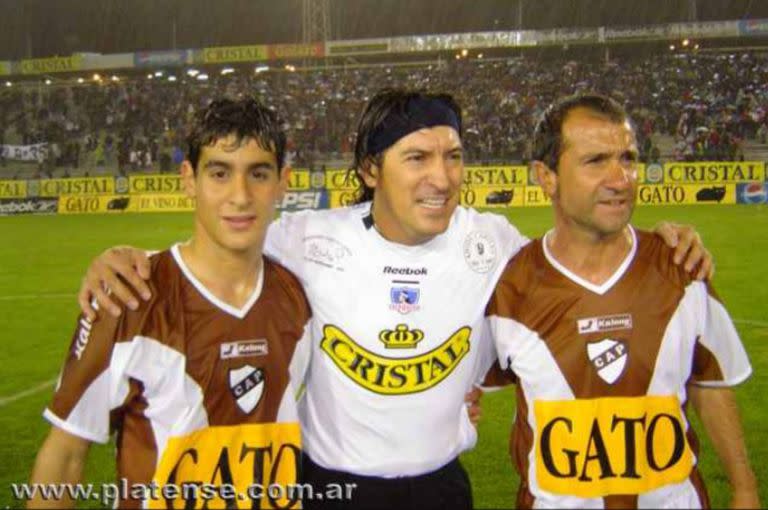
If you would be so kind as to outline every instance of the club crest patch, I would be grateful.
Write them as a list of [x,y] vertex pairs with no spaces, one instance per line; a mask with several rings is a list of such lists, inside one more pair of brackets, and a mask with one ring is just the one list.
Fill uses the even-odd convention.
[[253,411],[259,403],[262,397],[264,388],[265,376],[263,369],[254,367],[250,365],[245,365],[239,368],[229,370],[229,384],[231,393],[242,411],[247,414]]
[[474,271],[478,273],[486,273],[494,267],[498,259],[498,254],[496,245],[492,238],[487,234],[483,232],[476,231],[470,233],[464,241],[463,248],[463,253],[468,266]]
[[395,310],[402,314],[407,314],[413,311],[419,310],[420,290],[419,288],[403,286],[399,286],[390,288],[390,309]]
[[598,374],[603,380],[609,384],[615,383],[621,376],[625,370],[628,357],[628,350],[626,345],[622,342],[611,339],[605,339],[598,342],[587,343],[587,351],[588,357]]

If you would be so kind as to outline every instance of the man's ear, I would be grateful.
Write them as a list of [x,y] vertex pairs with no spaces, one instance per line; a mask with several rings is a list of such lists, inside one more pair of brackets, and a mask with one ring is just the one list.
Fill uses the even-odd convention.
[[194,169],[190,161],[184,160],[180,167],[181,178],[185,193],[189,198],[196,198],[196,177]]
[[376,188],[380,174],[380,167],[370,158],[364,161],[358,172],[358,175],[363,181],[367,187],[372,189]]
[[557,173],[542,161],[534,161],[532,164],[535,171],[538,182],[547,196],[551,199],[555,197],[557,190],[557,180],[558,178]]

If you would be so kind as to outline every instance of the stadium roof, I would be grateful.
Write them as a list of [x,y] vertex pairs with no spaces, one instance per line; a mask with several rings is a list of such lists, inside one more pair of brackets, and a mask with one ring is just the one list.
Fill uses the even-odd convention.
[[[228,45],[301,42],[301,0],[160,0],[0,0],[4,27],[0,34],[0,60],[10,60],[85,52],[112,53]],[[443,33],[473,31],[623,25],[758,18],[768,18],[768,2],[760,0],[398,0],[330,0],[331,39],[356,39],[414,34]]]

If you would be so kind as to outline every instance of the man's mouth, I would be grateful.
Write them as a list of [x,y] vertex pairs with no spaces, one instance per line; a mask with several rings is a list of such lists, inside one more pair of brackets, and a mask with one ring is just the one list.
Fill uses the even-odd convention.
[[249,228],[254,223],[256,219],[256,215],[239,215],[235,216],[224,216],[223,219],[229,226],[236,230],[244,230]]
[[599,200],[598,204],[607,206],[612,207],[622,207],[626,206],[630,201],[626,198],[613,198],[615,199]]
[[428,209],[439,209],[444,207],[448,202],[448,197],[430,197],[428,198],[417,199],[417,204]]

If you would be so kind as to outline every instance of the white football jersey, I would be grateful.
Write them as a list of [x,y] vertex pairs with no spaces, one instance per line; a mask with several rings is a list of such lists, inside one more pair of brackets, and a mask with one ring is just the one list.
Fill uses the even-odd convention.
[[446,232],[423,244],[409,247],[385,240],[371,223],[370,202],[356,206],[322,211],[306,211],[284,214],[268,230],[265,253],[277,259],[301,280],[313,311],[311,361],[306,383],[306,394],[299,406],[305,450],[315,462],[327,468],[371,476],[388,477],[420,475],[439,468],[476,443],[476,432],[468,417],[464,396],[482,378],[495,360],[495,352],[483,319],[486,306],[506,261],[528,241],[503,217],[458,207]]

